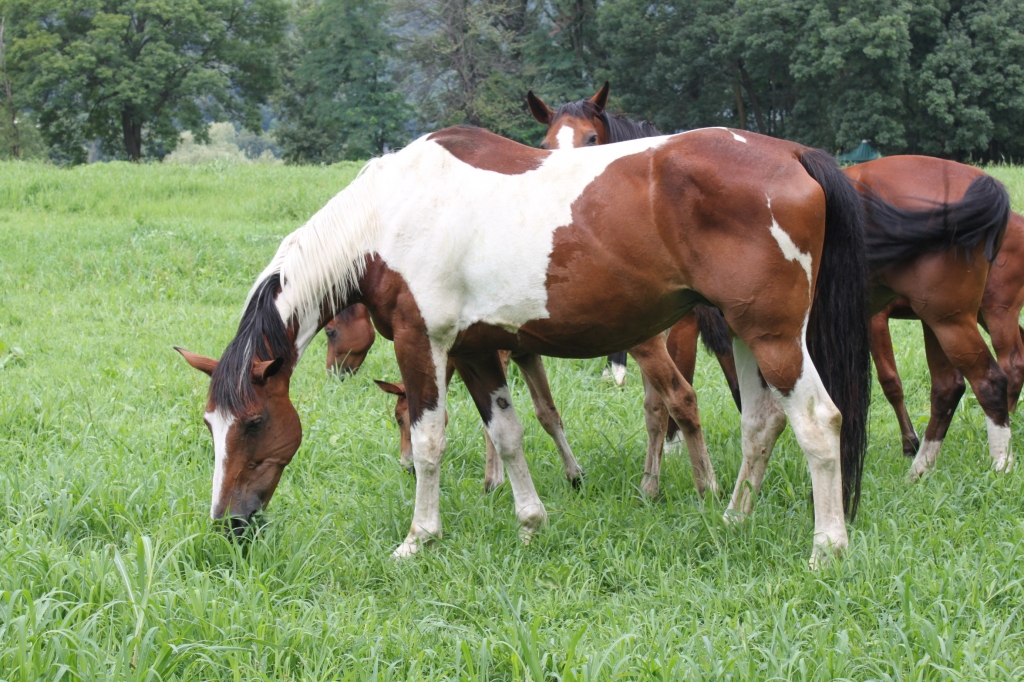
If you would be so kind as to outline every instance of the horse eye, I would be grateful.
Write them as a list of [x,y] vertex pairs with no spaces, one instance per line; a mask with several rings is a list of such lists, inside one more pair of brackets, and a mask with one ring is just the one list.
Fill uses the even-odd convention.
[[244,424],[244,429],[247,434],[251,434],[257,432],[262,426],[264,422],[264,418],[261,416],[256,416],[246,420]]
[[326,336],[330,339],[334,339],[337,335],[337,331],[334,329],[330,328],[326,328],[324,331]]
[[585,146],[595,146],[597,143],[597,138],[596,134],[591,134],[586,138],[585,142]]

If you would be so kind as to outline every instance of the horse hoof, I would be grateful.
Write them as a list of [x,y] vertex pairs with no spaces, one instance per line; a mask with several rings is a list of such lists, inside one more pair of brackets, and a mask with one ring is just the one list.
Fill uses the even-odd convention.
[[580,490],[582,487],[584,474],[581,470],[576,476],[568,476],[567,479],[574,490]]

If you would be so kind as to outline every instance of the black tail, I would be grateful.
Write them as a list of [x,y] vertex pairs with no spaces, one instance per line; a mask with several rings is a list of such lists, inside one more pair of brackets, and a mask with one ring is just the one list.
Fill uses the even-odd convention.
[[702,305],[696,305],[695,310],[700,336],[706,349],[716,355],[724,355],[732,353],[732,341],[729,335],[727,324],[721,311],[714,306]]
[[807,333],[808,351],[826,389],[842,415],[841,440],[841,465],[844,508],[851,521],[855,516],[859,502],[864,459],[867,442],[867,415],[870,398],[869,305],[868,280],[864,241],[864,219],[858,195],[851,182],[839,169],[832,156],[821,150],[809,150],[799,159],[806,171],[823,189],[826,201],[826,225],[821,259]]
[[626,366],[627,360],[627,351],[620,351],[607,356],[607,365],[610,366],[615,365]]
[[1010,199],[1005,187],[991,176],[982,175],[972,181],[962,199],[951,203],[934,202],[934,207],[912,211],[899,208],[889,203],[862,185],[860,191],[866,218],[866,242],[869,268],[873,272],[887,265],[925,253],[955,248],[970,252],[984,241],[986,258],[991,262],[998,252],[1010,214]]

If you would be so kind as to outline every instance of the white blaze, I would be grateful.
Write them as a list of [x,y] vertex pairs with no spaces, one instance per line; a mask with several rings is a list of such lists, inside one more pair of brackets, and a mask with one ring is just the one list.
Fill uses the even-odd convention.
[[227,453],[226,448],[226,437],[235,419],[234,415],[224,415],[218,410],[214,411],[205,413],[204,417],[211,429],[215,451],[215,462],[212,487],[211,518],[216,519],[216,511],[220,506],[220,499],[226,468]]
[[571,126],[563,125],[556,134],[557,145],[557,149],[562,150],[569,149],[574,147],[575,130]]

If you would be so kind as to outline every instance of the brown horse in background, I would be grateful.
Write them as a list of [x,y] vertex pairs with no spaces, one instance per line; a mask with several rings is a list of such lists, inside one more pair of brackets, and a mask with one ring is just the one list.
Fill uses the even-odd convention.
[[[866,205],[868,258],[875,265],[872,277],[875,315],[872,321],[872,352],[880,383],[900,422],[904,454],[916,457],[908,474],[915,480],[934,466],[953,414],[965,390],[965,377],[985,413],[993,466],[998,470],[1010,470],[1014,459],[1010,448],[1009,413],[1014,412],[1024,378],[1024,345],[1018,320],[1024,301],[1024,218],[1010,211],[1008,194],[998,182],[977,168],[945,160],[920,156],[891,156],[844,169],[860,191]],[[930,418],[923,443],[919,442],[903,399],[902,383],[896,370],[888,319],[921,319],[927,359],[932,382]],[[902,246],[889,240],[873,238],[872,224],[883,220],[898,226],[897,234],[911,234],[926,223],[947,225],[947,237],[928,248],[907,250],[889,266],[878,266]],[[998,358],[994,360],[978,329],[979,320],[989,332]],[[886,200],[895,210],[879,204],[879,198]]]
[[[533,117],[548,128],[540,148],[549,149],[594,146],[662,135],[656,127],[645,121],[637,121],[609,113],[606,109],[610,88],[608,81],[590,98],[564,104],[553,110],[530,90],[527,94],[527,103]],[[686,380],[692,385],[695,371],[698,336],[702,339],[707,350],[715,355],[722,369],[737,408],[741,410],[741,399],[731,341],[726,323],[719,309],[706,305],[698,305],[671,328],[666,341],[668,352]],[[644,491],[651,496],[657,496],[664,441],[676,438],[679,428],[651,387],[645,384],[645,409],[648,434],[648,449],[645,464]],[[625,383],[627,350],[608,355],[606,374],[610,374],[620,386]]]
[[327,351],[326,364],[328,372],[336,373],[342,377],[356,373],[364,361],[366,356],[373,344],[376,336],[369,312],[365,306],[357,303],[344,309],[324,327],[324,332],[327,338]]

